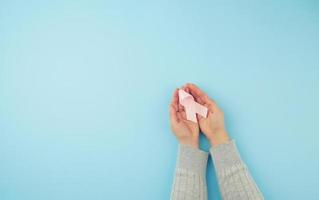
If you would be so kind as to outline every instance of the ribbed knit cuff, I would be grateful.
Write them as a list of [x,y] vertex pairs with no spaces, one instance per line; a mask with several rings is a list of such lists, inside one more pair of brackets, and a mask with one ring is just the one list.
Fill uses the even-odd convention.
[[232,168],[238,165],[242,165],[243,163],[241,159],[234,140],[232,140],[224,144],[221,144],[217,146],[210,149],[211,154],[213,159],[214,164],[217,171],[221,171],[230,168]]
[[206,171],[207,162],[208,158],[208,153],[199,149],[191,147],[184,145],[180,145],[179,148],[178,159],[177,164],[177,168],[184,169],[191,171],[195,173],[205,173]]

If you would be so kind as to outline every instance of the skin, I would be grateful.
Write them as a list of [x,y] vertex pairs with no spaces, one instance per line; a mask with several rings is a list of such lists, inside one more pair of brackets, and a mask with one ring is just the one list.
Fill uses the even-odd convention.
[[184,90],[189,93],[194,97],[195,101],[204,106],[208,108],[207,119],[197,115],[197,118],[199,123],[195,123],[191,121],[186,120],[186,115],[184,107],[179,104],[178,93],[178,89],[175,90],[173,96],[172,101],[170,105],[170,122],[172,131],[175,135],[179,142],[181,144],[193,147],[198,149],[199,143],[199,137],[200,131],[204,134],[209,141],[212,146],[215,147],[221,144],[223,144],[229,141],[229,137],[225,127],[224,119],[224,115],[222,111],[212,99],[210,99],[208,95],[200,89],[196,85],[191,83],[188,83],[180,88]]

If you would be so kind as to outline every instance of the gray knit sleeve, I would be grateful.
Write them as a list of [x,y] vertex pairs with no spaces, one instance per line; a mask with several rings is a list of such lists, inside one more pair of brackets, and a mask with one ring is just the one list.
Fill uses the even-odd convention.
[[248,199],[257,200],[264,199],[262,194],[250,174],[247,167],[241,159],[239,153],[237,149],[234,141],[229,141],[228,143],[219,145],[216,147],[210,149],[214,164],[216,173],[218,178],[218,181],[222,196],[223,200],[237,199],[240,200],[250,200]]
[[171,200],[207,200],[206,172],[207,161],[208,157],[208,153],[195,148],[183,145],[180,145],[179,147],[177,163],[175,171],[175,176],[172,190],[171,195]]

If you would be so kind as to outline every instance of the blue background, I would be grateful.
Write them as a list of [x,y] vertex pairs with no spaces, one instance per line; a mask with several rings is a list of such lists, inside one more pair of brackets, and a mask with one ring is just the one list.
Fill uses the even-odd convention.
[[[31,1],[1,0],[0,5],[0,200],[133,199],[148,199],[161,200],[169,198],[174,171],[178,143],[169,130],[168,107],[173,90],[186,82],[195,82],[216,100],[225,112],[229,133],[237,141],[238,147],[253,176],[267,199],[317,199],[319,195],[318,121],[319,105],[319,6],[318,1],[239,1],[235,0],[225,1],[98,1]],[[213,166],[210,159],[207,174],[210,199],[220,199]],[[206,150],[210,147],[203,138],[201,147]]]

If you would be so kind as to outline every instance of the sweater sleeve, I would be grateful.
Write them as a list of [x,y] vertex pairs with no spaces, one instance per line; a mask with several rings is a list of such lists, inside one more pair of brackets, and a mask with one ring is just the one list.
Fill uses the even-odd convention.
[[262,194],[250,174],[247,167],[241,159],[239,153],[237,149],[234,141],[229,141],[228,143],[219,145],[216,147],[210,149],[214,164],[216,173],[218,178],[218,181],[222,196],[223,200],[235,199],[256,200],[264,199]]
[[171,200],[207,200],[206,172],[207,161],[208,157],[208,153],[200,150],[196,148],[190,147],[184,145],[180,145],[179,147],[176,167],[174,181],[171,194]]

